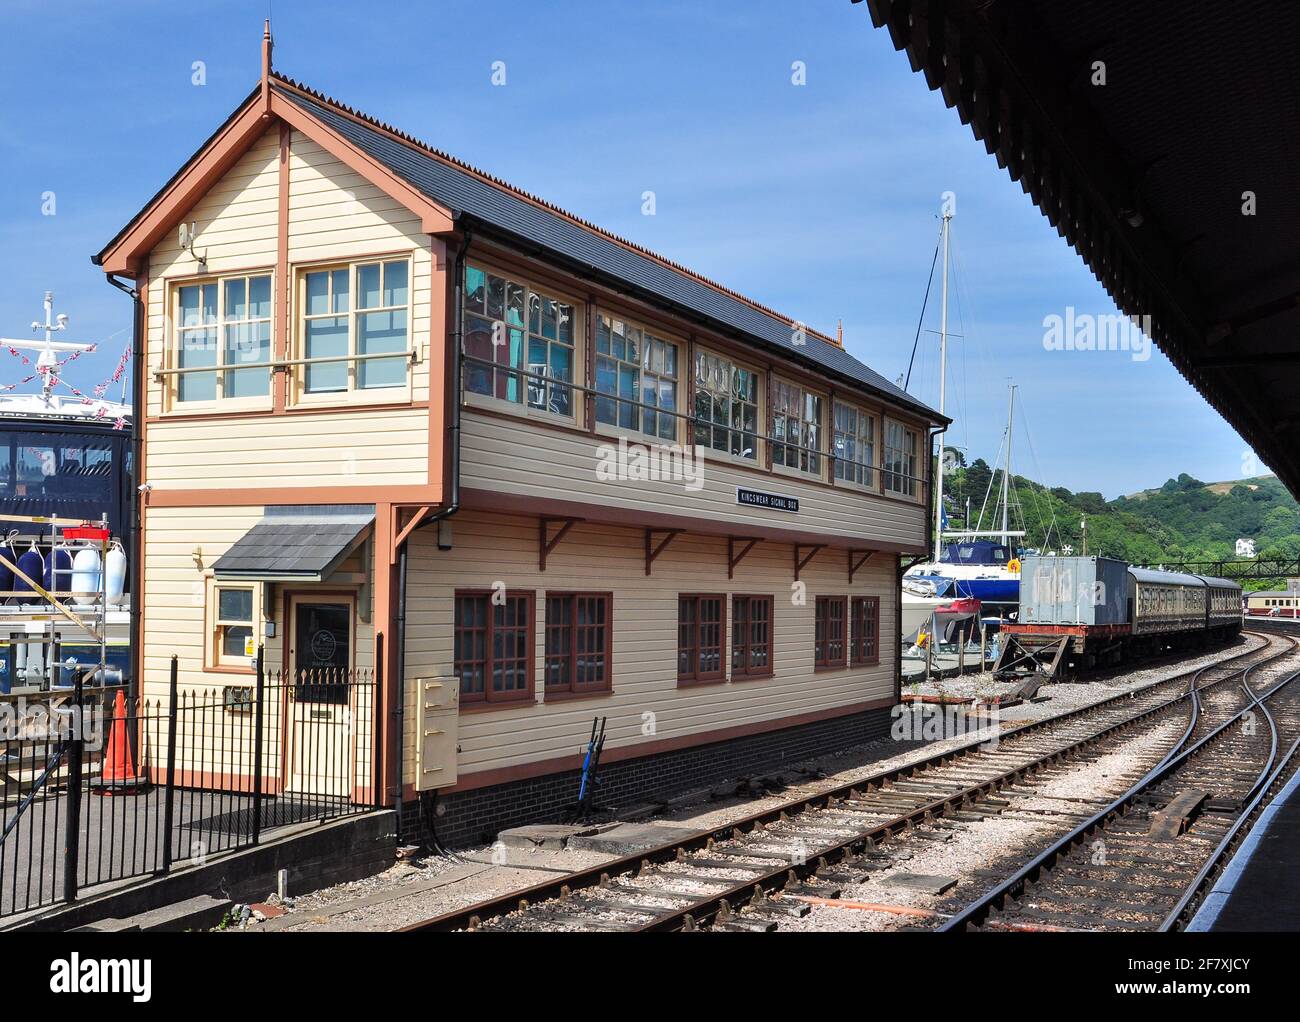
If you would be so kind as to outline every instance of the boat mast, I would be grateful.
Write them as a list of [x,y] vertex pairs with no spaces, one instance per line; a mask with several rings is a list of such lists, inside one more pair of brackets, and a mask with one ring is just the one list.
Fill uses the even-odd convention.
[[1013,424],[1014,394],[1017,385],[1011,384],[1009,389],[1008,419],[1005,463],[1002,484],[1002,519],[1001,540],[1003,547],[1008,545],[1009,482],[1011,473],[1012,432]]
[[[952,215],[951,207],[946,204],[942,214],[943,269],[941,297],[939,412],[943,416],[945,409],[947,329],[949,260],[949,234]],[[938,436],[938,460],[935,487],[935,508],[934,561],[940,562],[943,539],[944,442],[946,427]]]

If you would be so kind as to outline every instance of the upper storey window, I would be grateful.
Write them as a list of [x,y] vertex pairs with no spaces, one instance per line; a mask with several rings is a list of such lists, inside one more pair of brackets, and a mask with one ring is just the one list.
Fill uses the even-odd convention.
[[468,391],[572,419],[574,412],[573,384],[576,340],[576,311],[573,305],[521,283],[474,266],[466,266],[464,325],[465,386]]
[[884,487],[887,492],[914,498],[918,493],[918,434],[916,430],[908,428],[900,423],[887,420],[884,437],[884,462],[883,467]]
[[802,387],[778,379],[773,381],[773,464],[815,475],[821,474],[822,428],[825,398]]
[[595,415],[598,422],[648,434],[653,437],[673,441],[677,439],[677,415],[669,414],[677,411],[678,347],[626,322],[602,314],[598,317],[596,327],[595,381],[596,394]]
[[759,422],[758,403],[759,399],[758,374],[735,364],[725,358],[700,350],[695,355],[695,444],[753,461],[758,457]]
[[175,357],[176,380],[175,397],[176,402],[201,402],[225,399],[266,397],[270,394],[271,274],[220,278],[181,286],[174,291]]
[[409,260],[399,259],[308,270],[300,276],[300,293],[302,352],[305,363],[301,377],[303,395],[332,395],[406,387],[411,348]]
[[873,417],[851,405],[838,402],[834,402],[834,475],[836,479],[868,487],[874,486],[873,469],[875,450],[874,421]]

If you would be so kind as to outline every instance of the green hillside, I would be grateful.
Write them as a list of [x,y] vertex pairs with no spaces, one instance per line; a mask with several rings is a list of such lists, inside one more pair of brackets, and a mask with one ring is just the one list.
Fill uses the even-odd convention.
[[[1164,563],[1234,559],[1237,538],[1255,539],[1257,558],[1300,558],[1300,506],[1275,477],[1265,476],[1232,482],[1207,484],[1184,473],[1157,488],[1107,502],[1099,492],[1072,492],[1062,487],[1049,488],[1016,474],[1011,479],[1027,532],[1023,546],[1060,550],[1068,543],[1076,554],[1083,551],[1082,521],[1087,521],[1087,552],[1121,558],[1133,563]],[[969,495],[973,528],[987,491],[989,510],[994,506],[1001,484],[1001,472],[993,472],[981,458],[966,466],[959,452],[949,449],[958,466],[945,477],[945,500],[951,528],[961,528]],[[983,528],[992,525],[986,509]]]

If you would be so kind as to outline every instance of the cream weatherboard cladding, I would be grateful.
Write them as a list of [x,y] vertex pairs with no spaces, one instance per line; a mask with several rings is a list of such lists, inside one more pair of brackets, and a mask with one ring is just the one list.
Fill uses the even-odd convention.
[[[429,416],[421,404],[429,400],[430,281],[432,264],[428,236],[420,232],[419,219],[331,157],[299,132],[290,132],[289,251],[291,274],[300,263],[349,260],[411,252],[412,339],[420,358],[412,368],[411,408],[349,409],[347,413],[300,411],[270,419],[269,399],[265,416],[191,419],[180,404],[164,412],[163,385],[148,377],[149,416],[145,479],[156,489],[219,489],[233,486],[338,486],[423,484],[428,478]],[[206,257],[208,276],[257,269],[273,271],[277,255],[279,130],[273,127],[242,157],[184,219],[197,225],[195,251]],[[195,255],[181,250],[172,234],[151,253],[148,294],[148,370],[162,368],[168,328],[167,310],[172,281],[192,279],[201,272]],[[295,311],[291,305],[290,332],[296,337]],[[203,413],[220,412],[220,405],[205,404]],[[276,280],[275,296],[278,301],[284,291]]]
[[[528,444],[520,444],[521,421],[465,410],[462,415],[462,488],[592,503],[635,511],[670,513],[734,524],[739,534],[757,525],[836,536],[868,548],[878,543],[922,547],[926,536],[925,514],[921,505],[865,493],[859,489],[822,487],[782,473],[762,474],[705,455],[702,489],[692,490],[677,482],[620,480],[603,481],[597,478],[598,450],[605,445],[617,446],[617,439],[542,428],[529,429]],[[735,494],[738,487],[796,497],[801,503],[797,514],[739,505]]]
[[[453,675],[452,614],[455,589],[490,589],[495,583],[535,593],[535,702],[480,712],[462,712],[459,723],[459,781],[473,783],[473,774],[568,756],[575,767],[594,715],[608,715],[610,750],[892,699],[896,630],[893,599],[896,557],[879,553],[848,583],[843,549],[822,550],[801,574],[808,598],[804,607],[791,603],[792,547],[785,543],[762,542],[737,566],[734,580],[726,580],[726,538],[683,535],[673,541],[645,576],[643,538],[639,529],[579,522],[548,556],[546,572],[538,571],[536,518],[465,511],[452,518],[453,549],[439,551],[434,530],[417,531],[410,539],[407,626],[406,683],[409,701],[421,678]],[[698,591],[774,596],[774,677],[679,688],[676,681],[677,594]],[[545,591],[611,591],[613,595],[613,694],[544,703],[540,670],[544,641]],[[878,595],[881,599],[879,665],[814,672],[813,615],[816,595]],[[417,777],[418,708],[407,716],[405,777]]]

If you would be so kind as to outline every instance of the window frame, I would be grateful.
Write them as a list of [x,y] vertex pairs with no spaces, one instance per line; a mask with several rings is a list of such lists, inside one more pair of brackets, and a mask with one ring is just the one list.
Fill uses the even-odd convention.
[[[727,604],[727,593],[677,593],[677,686],[682,687],[723,683],[727,680]],[[698,668],[700,657],[700,632],[702,624],[700,609],[704,601],[717,601],[719,607],[718,622],[719,633],[717,645],[718,657],[718,667],[717,671],[701,672]],[[683,647],[682,642],[683,622],[681,612],[683,601],[692,601],[696,608],[693,624],[694,631],[693,642],[689,647],[693,652],[691,659],[694,670],[683,672],[681,668]]]
[[[832,461],[831,477],[835,485],[842,485],[878,493],[882,476],[877,456],[882,438],[877,437],[878,414],[850,401],[845,401],[836,397],[831,403],[831,452],[828,456]],[[869,432],[866,442],[869,457],[866,462],[842,457],[839,453],[839,438],[841,434],[837,412],[841,408],[853,413],[856,417],[858,428],[852,439],[856,449],[863,447],[863,436],[861,427],[864,422],[869,426]],[[864,475],[865,481],[849,477],[849,471]]]
[[[412,251],[359,256],[351,259],[296,264],[293,268],[294,298],[291,309],[293,319],[291,360],[307,359],[307,324],[310,319],[345,318],[348,325],[348,360],[324,365],[345,365],[347,387],[342,390],[308,392],[307,387],[309,364],[289,365],[289,401],[292,406],[305,407],[360,404],[408,403],[412,400],[414,368],[421,356],[415,330],[415,262]],[[381,357],[403,360],[405,383],[396,386],[362,388],[357,385],[358,367],[359,317],[367,313],[398,311],[402,306],[379,306],[361,309],[357,303],[360,293],[358,278],[361,267],[376,265],[380,267],[380,294],[382,299],[385,265],[404,261],[407,269],[406,333],[407,339],[405,350]],[[349,275],[349,306],[346,312],[307,313],[307,280],[309,275],[323,272],[331,274],[346,270]],[[333,282],[331,278],[329,294],[333,295]]]
[[[690,356],[690,392],[688,441],[691,446],[708,458],[728,460],[736,464],[766,471],[766,450],[768,426],[767,396],[770,385],[770,374],[767,370],[754,368],[754,364],[737,359],[705,344],[696,344]],[[710,418],[706,423],[699,415],[700,378],[697,366],[701,357],[714,359],[731,367],[731,384],[734,389],[734,373],[739,369],[751,374],[755,381],[755,412],[754,453],[752,457],[731,453],[730,449],[724,450],[700,442],[700,428],[708,428],[711,439],[715,430],[725,430],[729,438],[734,434],[746,435],[747,430],[716,424]],[[713,390],[704,388],[708,394],[713,395]]]
[[[205,597],[206,638],[204,670],[254,675],[256,652],[251,655],[231,656],[223,652],[224,629],[231,627],[250,627],[255,649],[260,642],[264,618],[263,583],[256,581],[227,580],[208,576]],[[220,590],[240,590],[251,592],[250,621],[224,620],[220,614]]]
[[[545,700],[576,698],[607,694],[613,692],[613,664],[614,600],[612,591],[548,591],[544,592],[542,675],[542,689]],[[605,605],[604,633],[603,655],[604,659],[604,677],[599,684],[580,685],[577,679],[578,644],[576,638],[580,627],[590,628],[595,626],[579,626],[577,619],[577,602],[582,599],[595,599],[603,601]],[[561,655],[569,661],[570,679],[564,686],[552,686],[549,679],[551,659],[550,644],[553,631],[559,628],[567,628],[571,633],[569,653]],[[551,602],[561,600],[569,602],[571,616],[567,625],[551,625]]]
[[[225,331],[228,325],[266,322],[268,329],[268,362],[274,362],[277,313],[277,281],[274,267],[258,267],[225,273],[211,273],[167,281],[164,359],[163,368],[170,371],[162,380],[162,403],[165,413],[188,414],[217,410],[258,410],[271,408],[275,386],[273,369],[267,368],[267,391],[265,395],[225,397],[227,373],[244,367],[224,361],[226,352]],[[246,306],[249,280],[268,276],[271,282],[270,311],[267,317],[253,317],[227,322],[225,318],[226,283],[238,280],[244,280]],[[180,312],[181,293],[184,288],[212,286],[217,289],[215,319],[211,325],[184,326]],[[183,367],[180,361],[182,334],[189,332],[201,332],[212,328],[216,334],[217,363],[212,367]],[[182,399],[180,393],[182,379],[210,372],[216,375],[216,396],[212,398]]]
[[[897,499],[918,502],[923,499],[925,485],[924,464],[929,460],[921,450],[920,441],[922,431],[916,427],[896,418],[885,417],[882,432],[882,493]],[[911,454],[913,463],[909,471],[892,468],[891,452],[896,451],[906,455],[905,448],[891,446],[888,438],[891,425],[902,431],[902,440],[905,444],[908,433],[912,435],[914,448]],[[909,489],[899,489],[890,485],[893,478],[901,479]]]
[[[731,598],[731,649],[730,670],[732,678],[746,680],[772,677],[774,673],[775,636],[774,631],[774,596],[766,594],[732,593]],[[756,667],[752,664],[752,652],[759,644],[752,641],[751,625],[755,622],[751,610],[755,603],[766,606],[767,637],[763,644],[766,648],[766,666]],[[736,656],[743,645],[745,663],[743,667],[736,667]],[[739,612],[739,601],[747,601],[750,610],[742,617]]]
[[[587,383],[592,410],[591,420],[595,431],[606,435],[621,436],[647,444],[674,445],[679,443],[683,432],[682,423],[691,414],[682,408],[687,388],[682,368],[689,360],[689,346],[683,339],[606,308],[594,306],[592,319],[595,329],[591,342],[591,378]],[[610,335],[613,336],[613,324],[617,322],[641,332],[643,348],[638,363],[638,397],[634,400],[601,391],[599,387],[599,363],[602,358],[616,363],[616,386],[618,367],[633,365],[628,359],[601,353],[598,346],[603,319],[610,319]],[[645,431],[644,424],[647,413],[663,415],[659,406],[648,407],[645,401],[645,384],[647,374],[658,380],[672,379],[674,389],[674,408],[666,415],[672,422],[672,436],[668,437]],[[651,348],[646,341],[658,342],[675,350],[677,372],[673,378],[645,366]],[[613,400],[617,419],[619,408],[631,403],[637,412],[639,425],[632,427],[602,421],[599,416],[602,400]]]
[[[848,606],[848,598],[844,595],[820,595],[815,598],[814,611],[814,671],[838,670],[848,666],[849,640],[850,636]],[[822,654],[828,649],[834,639],[823,633],[832,623],[830,608],[839,606],[839,622],[842,630],[839,637],[840,655],[836,660]],[[826,608],[826,615],[823,619],[823,608]]]
[[[772,472],[823,481],[827,478],[823,463],[829,452],[821,445],[826,437],[826,415],[829,402],[827,394],[772,372],[769,431],[771,435]],[[798,419],[801,435],[806,434],[810,421],[806,416],[808,400],[814,399],[820,402],[820,413],[816,423],[817,447],[809,447],[802,443],[792,443],[787,439],[777,440],[777,420],[789,418],[788,414],[777,410],[778,395],[784,387],[797,393]],[[784,459],[792,449],[801,464],[793,465],[785,464]],[[804,468],[803,463],[811,464],[815,461],[817,468]]]
[[[852,597],[850,605],[849,636],[850,666],[875,666],[880,664],[880,597],[873,595],[857,595]],[[863,655],[863,640],[868,630],[865,626],[870,623],[871,650],[869,654]]]
[[[502,605],[492,603],[495,589],[456,589],[453,594],[452,634],[453,642],[453,672],[457,681],[461,709],[493,708],[532,704],[535,700],[536,648],[536,619],[535,592],[531,590],[518,590],[507,588],[505,592],[507,599],[521,598],[525,601],[525,687],[520,691],[507,694],[493,694],[492,679],[494,660],[495,608]],[[465,630],[459,623],[458,604],[463,599],[485,599],[488,610],[484,628],[483,693],[466,693],[463,688],[461,661],[456,658],[455,645],[457,636]]]
[[[465,260],[463,272],[467,275],[472,268],[486,275],[493,275],[524,289],[524,318],[520,368],[498,363],[496,368],[489,369],[477,362],[465,361],[460,388],[460,400],[467,406],[484,408],[585,430],[589,382],[587,378],[586,355],[589,340],[586,335],[588,303],[563,288],[540,283],[530,275],[503,268],[489,260]],[[528,372],[528,347],[532,334],[529,321],[529,298],[534,295],[566,305],[572,309],[573,339],[571,358],[571,378],[567,384],[570,391],[570,411],[568,415],[532,406],[528,400],[528,387],[539,382],[523,375],[518,375],[522,393],[517,401],[495,395],[495,380],[498,372],[521,374]],[[506,320],[493,320],[487,313],[486,299],[481,313],[469,308],[468,276],[460,281],[462,326],[460,342],[462,354],[466,360],[477,357],[466,351],[469,317],[475,316],[490,323],[501,322],[511,329]],[[475,368],[491,372],[493,394],[469,390],[470,372]],[[548,366],[551,340],[538,334],[548,345]]]

